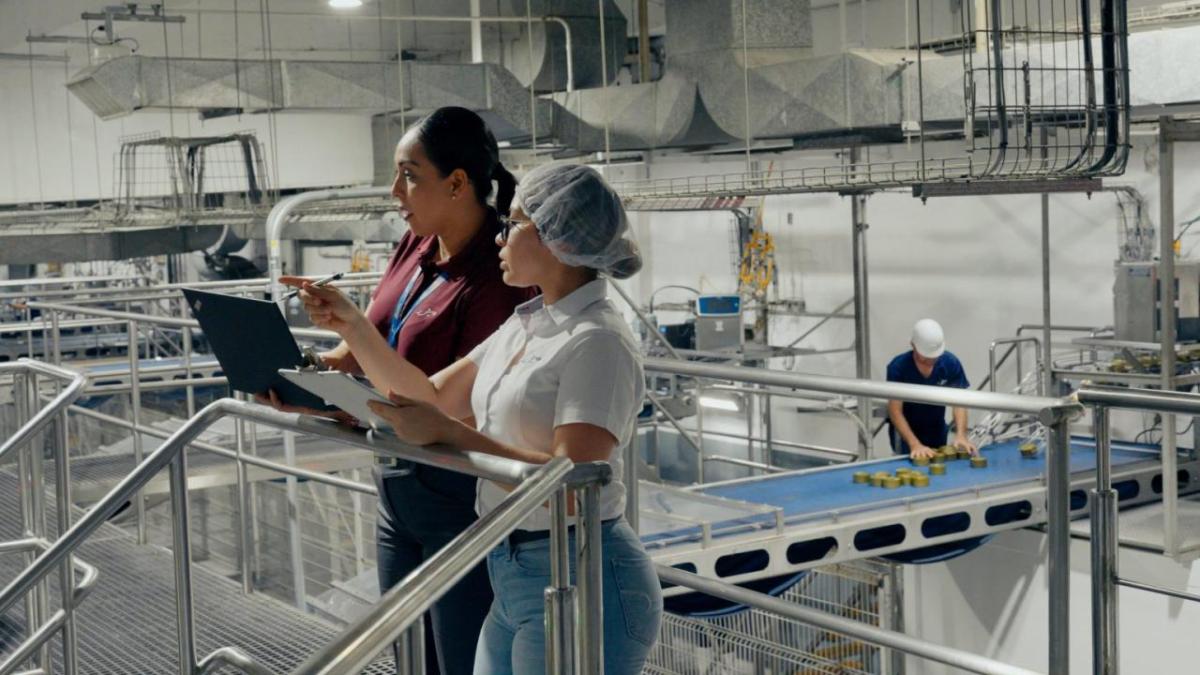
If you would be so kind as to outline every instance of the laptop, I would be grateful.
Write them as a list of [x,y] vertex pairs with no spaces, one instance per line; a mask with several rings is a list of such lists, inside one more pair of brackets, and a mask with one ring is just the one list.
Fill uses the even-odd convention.
[[274,302],[186,288],[181,290],[193,315],[198,322],[231,387],[236,390],[252,394],[266,393],[269,389],[274,391],[283,403],[321,410],[333,409],[319,397],[280,376],[278,370],[299,368],[305,365],[302,354],[278,305]]

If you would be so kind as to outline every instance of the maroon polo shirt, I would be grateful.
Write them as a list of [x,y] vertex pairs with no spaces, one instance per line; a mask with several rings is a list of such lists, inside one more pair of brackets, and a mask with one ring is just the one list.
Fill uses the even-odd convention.
[[[418,237],[409,232],[402,237],[374,293],[367,316],[386,339],[389,334],[397,302],[415,275],[420,274],[407,301],[408,317],[399,333],[396,348],[401,355],[428,375],[432,375],[463,357],[493,333],[513,312],[517,305],[533,297],[532,289],[520,289],[508,286],[502,280],[495,237],[499,227],[495,212],[489,209],[487,221],[462,250],[448,260],[439,263],[437,237]],[[445,280],[417,305],[412,306],[439,274]]]

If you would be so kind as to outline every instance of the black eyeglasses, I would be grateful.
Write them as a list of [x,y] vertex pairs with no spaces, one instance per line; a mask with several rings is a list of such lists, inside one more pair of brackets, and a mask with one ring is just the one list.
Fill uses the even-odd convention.
[[501,227],[499,235],[500,241],[505,242],[509,238],[510,231],[529,221],[516,219],[506,216],[499,216],[498,219],[501,225]]

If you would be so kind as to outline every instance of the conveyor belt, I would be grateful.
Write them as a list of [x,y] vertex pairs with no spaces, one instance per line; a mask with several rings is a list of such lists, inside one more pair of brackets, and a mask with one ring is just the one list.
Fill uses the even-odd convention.
[[[642,539],[657,562],[737,583],[770,579],[833,562],[900,553],[1045,522],[1044,454],[1022,458],[1014,441],[984,448],[990,467],[976,470],[965,461],[949,462],[946,476],[934,476],[930,487],[886,489],[851,483],[854,471],[889,471],[912,465],[906,458],[892,458],[758,477],[682,489],[642,483],[640,493]],[[1112,455],[1113,481],[1123,507],[1159,500],[1162,487],[1157,446],[1114,443]],[[1071,508],[1073,516],[1085,515],[1088,507],[1088,490],[1094,482],[1095,451],[1091,439],[1073,438],[1071,458],[1072,483]],[[1196,461],[1180,463],[1180,492],[1200,489],[1200,465]]]

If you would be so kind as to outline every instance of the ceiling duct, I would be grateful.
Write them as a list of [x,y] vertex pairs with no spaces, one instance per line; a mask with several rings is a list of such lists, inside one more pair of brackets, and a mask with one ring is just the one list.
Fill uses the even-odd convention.
[[567,68],[568,31],[575,89],[601,87],[605,82],[603,76],[606,69],[609,84],[614,81],[627,50],[627,20],[614,0],[604,0],[604,16],[607,69],[600,59],[599,3],[594,0],[528,0],[508,0],[510,15],[519,18],[527,13],[539,17],[555,17],[554,21],[532,22],[532,31],[522,24],[506,24],[505,31],[518,31],[516,40],[505,40],[504,62],[525,87],[533,80],[535,90],[541,93],[568,90]]
[[[536,132],[539,140],[583,152],[732,144],[744,138],[819,140],[848,134],[896,141],[920,121],[915,50],[861,49],[814,57],[811,50],[813,28],[808,0],[694,0],[665,3],[667,60],[663,78],[653,83],[602,86],[596,4],[590,0],[544,0],[533,3],[532,12],[570,17],[575,91],[565,91],[565,32],[555,23],[534,26],[534,69],[528,67],[529,42],[518,39],[501,55],[506,63],[456,64],[404,61],[402,97],[397,63],[326,61],[269,61],[124,57],[91,67],[73,77],[67,86],[101,117],[110,118],[145,109],[173,107],[206,110],[331,110],[419,114],[443,105],[461,105],[484,113],[501,138],[520,143]],[[1172,76],[1184,53],[1200,53],[1200,26],[1187,26],[1129,36],[1129,68],[1138,74],[1130,97],[1134,105],[1163,106],[1200,100],[1200,83]],[[990,67],[982,61],[966,73],[964,53],[943,55],[922,51],[921,97],[925,128],[963,132],[975,113],[966,109],[973,83],[976,107],[992,106],[985,89]],[[1015,119],[1056,103],[1048,92],[1062,100],[1086,101],[1077,55],[1043,62],[1036,47],[1015,57],[1006,49],[1000,58],[1012,79],[1006,85],[1007,104]],[[606,38],[612,79],[624,53],[625,19],[611,0],[605,0]],[[533,76],[536,87],[557,91],[538,99],[532,114],[526,82]],[[1022,90],[1019,73],[1024,66],[1041,79]],[[525,12],[524,0],[510,0],[508,8],[517,16]],[[1063,48],[1046,51],[1074,55],[1078,50],[1060,41]],[[523,24],[505,24],[504,30],[528,31]],[[1098,62],[1096,90],[1101,88]]]

